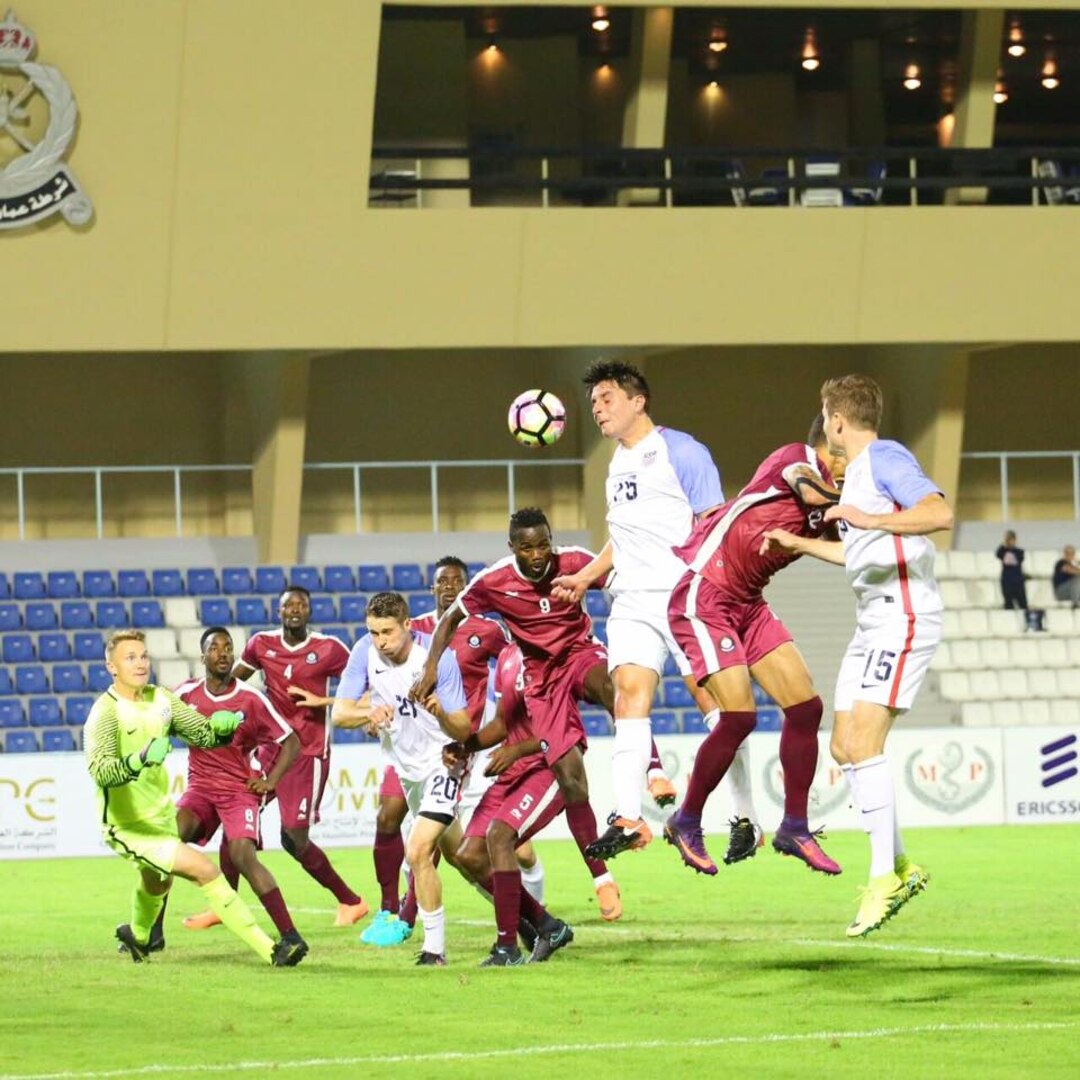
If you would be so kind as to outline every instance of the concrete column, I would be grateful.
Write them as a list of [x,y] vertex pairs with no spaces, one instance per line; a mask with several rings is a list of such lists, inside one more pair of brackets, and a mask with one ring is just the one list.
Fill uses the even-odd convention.
[[[1004,18],[1004,10],[966,10],[962,14],[958,85],[953,127],[950,145],[959,148],[991,148],[993,144],[996,109],[993,96],[1000,56]],[[946,204],[986,203],[987,188],[955,188],[946,193]]]
[[[631,55],[627,71],[628,91],[623,123],[622,146],[630,148],[660,148],[664,147],[673,22],[673,8],[636,8],[633,14]],[[660,200],[660,189],[623,189],[619,194],[618,205],[655,204]]]
[[254,355],[245,358],[245,387],[251,410],[253,442],[253,519],[259,559],[261,563],[292,563],[298,558],[310,356],[287,353]]

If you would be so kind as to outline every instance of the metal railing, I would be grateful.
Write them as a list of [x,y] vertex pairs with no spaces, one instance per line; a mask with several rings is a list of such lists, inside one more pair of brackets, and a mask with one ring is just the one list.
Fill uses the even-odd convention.
[[1073,515],[1074,519],[1080,521],[1080,451],[1009,451],[1004,452],[970,452],[961,454],[961,460],[994,460],[998,461],[1002,523],[1010,522],[1009,462],[1023,460],[1065,460],[1071,462]]
[[[35,476],[84,476],[92,478],[96,538],[103,539],[106,516],[104,481],[109,476],[129,474],[153,474],[171,476],[175,535],[183,537],[183,512],[184,478],[203,473],[252,473],[254,467],[244,464],[223,464],[219,465],[172,465],[51,467],[16,467],[0,468],[0,478],[13,477],[15,481],[18,536],[21,541],[26,538],[27,509],[26,480]],[[399,469],[418,469],[428,472],[431,503],[431,532],[439,533],[439,472],[450,469],[479,467],[504,469],[508,504],[512,509],[516,504],[517,469],[524,468],[566,466],[583,467],[584,458],[544,458],[533,460],[495,459],[484,460],[345,462],[304,463],[304,471],[341,471],[350,473],[352,478],[353,516],[356,533],[362,533],[362,473],[372,470]]]

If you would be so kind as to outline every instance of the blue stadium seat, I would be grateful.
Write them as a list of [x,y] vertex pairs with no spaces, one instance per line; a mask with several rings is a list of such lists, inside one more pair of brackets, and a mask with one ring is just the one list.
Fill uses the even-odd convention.
[[695,706],[694,697],[681,678],[669,679],[664,679],[662,700],[665,708],[683,708]]
[[7,667],[0,667],[0,696],[7,695],[13,695],[15,692]]
[[333,728],[332,742],[336,744],[362,743],[376,741],[365,733],[361,728],[352,729],[340,728]]
[[662,675],[666,677],[675,676],[679,675],[678,667],[674,659],[671,655],[668,655],[665,664]]
[[33,727],[53,727],[62,724],[62,717],[60,703],[56,697],[32,697],[29,702],[29,724]]
[[126,628],[129,624],[128,610],[122,600],[98,600],[95,606],[95,623],[98,627],[107,628]]
[[94,626],[94,617],[89,603],[85,601],[63,601],[61,605],[61,625],[64,629],[71,630],[89,629]]
[[16,728],[23,727],[25,722],[23,707],[20,699],[16,697],[0,698],[0,727],[7,728]]
[[590,589],[586,591],[584,599],[586,612],[593,618],[602,617],[606,618],[610,610],[610,604],[607,596],[602,590]]
[[213,596],[218,594],[220,590],[216,572],[211,568],[205,567],[189,568],[186,574],[186,585],[187,593],[192,596]]
[[67,661],[71,658],[71,646],[67,633],[42,633],[38,639],[38,658],[41,662],[52,663]]
[[221,598],[203,599],[199,606],[200,618],[203,626],[226,625],[233,623],[232,611],[228,600]]
[[426,584],[430,586],[434,582],[434,578],[436,573],[436,564],[432,562],[427,564],[426,571]]
[[5,749],[7,753],[35,753],[40,751],[36,733],[29,730],[8,731],[5,740]]
[[389,578],[385,566],[361,564],[358,568],[358,586],[360,591],[369,592],[387,591],[390,587]]
[[333,625],[335,626],[325,626],[322,631],[325,635],[336,638],[342,642],[346,647],[351,647],[353,643],[352,635],[347,626]]
[[757,706],[768,705],[774,704],[773,700],[767,692],[754,681],[752,684],[752,690],[754,701]]
[[582,720],[586,735],[591,738],[609,735],[612,731],[610,719],[605,711],[584,710],[582,714]]
[[45,752],[53,752],[74,751],[79,748],[75,735],[70,729],[65,727],[42,731],[42,747]]
[[[181,596],[185,594],[183,578],[178,569],[168,568],[170,569],[160,569],[152,571],[152,579],[153,595],[159,597],[170,597]],[[149,589],[144,593],[138,595],[149,595]]]
[[707,734],[708,730],[705,724],[704,719],[696,709],[694,710],[687,710],[683,715],[683,734]]
[[[85,688],[85,680],[82,666],[78,664],[56,664],[52,670],[52,684],[54,693],[59,694],[81,693]],[[99,659],[102,653],[97,653]]]
[[27,630],[38,631],[55,629],[59,624],[56,608],[51,601],[27,602],[25,609],[25,625]]
[[317,625],[322,625],[338,619],[334,598],[328,595],[313,595],[311,599],[311,622]]
[[83,573],[82,590],[84,596],[95,599],[112,597],[116,592],[116,586],[111,572],[107,570],[90,570]]
[[355,590],[356,584],[351,567],[346,565],[334,565],[325,567],[324,574],[324,588],[330,593],[350,592]]
[[651,722],[653,735],[669,735],[679,733],[681,729],[675,711],[663,709],[651,712]]
[[21,695],[44,694],[49,692],[49,681],[44,666],[37,664],[16,665],[15,672],[15,684],[16,692]]
[[5,663],[17,663],[33,661],[35,657],[35,651],[31,635],[24,633],[13,633],[2,636],[2,658]]
[[131,604],[131,612],[132,626],[136,628],[148,629],[155,628],[163,628],[165,624],[164,612],[160,601],[156,599],[144,599],[142,600],[133,600]]
[[15,603],[8,602],[6,603],[0,603],[0,631],[6,632],[19,630],[22,626],[22,618],[20,606]]
[[287,584],[287,580],[283,568],[279,566],[258,566],[255,572],[255,591],[259,593],[279,595],[283,592]]
[[80,725],[84,724],[95,701],[94,697],[86,695],[84,696],[69,696],[65,702],[65,720],[68,725]]
[[418,564],[394,564],[392,568],[392,586],[395,591],[403,592],[416,591],[423,589],[425,585],[421,569]]
[[141,569],[135,570],[119,570],[117,577],[117,594],[122,597],[142,597],[150,595],[150,582],[145,571]]
[[109,689],[112,685],[112,677],[103,663],[94,663],[89,665],[87,673],[87,688],[94,693],[101,693]]
[[11,595],[11,588],[6,574],[0,571],[0,599],[8,599]]
[[244,594],[251,594],[254,590],[254,580],[250,570],[246,567],[226,567],[222,569],[221,584],[221,591],[227,595]]
[[762,731],[773,732],[781,730],[783,719],[783,711],[775,704],[759,705],[757,709],[757,724],[755,730],[760,732]]
[[434,596],[429,592],[413,592],[408,594],[407,599],[409,606],[411,618],[436,610],[436,602]]
[[367,597],[362,595],[342,595],[339,600],[339,617],[341,621],[351,623],[362,623],[365,618],[367,602]]
[[41,573],[35,572],[15,572],[14,577],[14,598],[24,600],[45,598],[47,594],[45,580]]
[[469,581],[477,574],[486,568],[487,564],[482,562],[468,562],[467,564]]
[[66,599],[80,596],[80,590],[76,573],[69,571],[52,571],[47,574],[47,590],[49,598],[60,599]]
[[310,594],[322,590],[321,577],[317,568],[309,565],[293,565],[289,573],[289,585],[307,589]]
[[74,659],[85,661],[101,661],[104,653],[104,636],[98,631],[85,631],[74,633],[73,651]]
[[[264,626],[270,621],[266,601],[263,597],[252,597],[238,597],[236,601],[236,624],[242,626]],[[213,602],[211,601],[204,601],[204,605]],[[231,620],[220,620],[225,623]]]

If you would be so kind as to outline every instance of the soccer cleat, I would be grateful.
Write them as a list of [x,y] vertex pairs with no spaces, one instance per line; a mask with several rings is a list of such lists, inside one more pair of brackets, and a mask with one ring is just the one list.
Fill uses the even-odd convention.
[[782,854],[798,858],[813,870],[830,875],[839,875],[843,869],[822,850],[817,841],[818,837],[825,839],[823,828],[813,832],[799,833],[787,830],[782,827],[774,835],[772,842],[773,849]]
[[489,954],[480,964],[481,967],[504,966],[520,966],[525,964],[525,957],[516,945],[510,947],[494,945]]
[[308,954],[308,945],[295,929],[282,935],[281,939],[274,945],[271,960],[271,964],[276,967],[289,967],[296,966]]
[[596,887],[597,899],[602,919],[611,922],[616,921],[621,917],[622,909],[620,893],[617,884],[613,881],[609,881]]
[[661,773],[649,780],[648,785],[649,793],[658,807],[663,808],[674,804],[677,797],[676,789],[668,777]]
[[758,849],[764,845],[764,833],[760,826],[746,818],[732,818],[729,823],[730,828],[728,848],[724,856],[723,861],[727,866],[755,856]]
[[[894,872],[904,883],[908,891],[910,898],[925,890],[930,880],[930,875],[926,869],[909,858],[905,853],[896,857],[894,864]],[[153,938],[150,945],[153,946]]]
[[546,962],[554,953],[572,942],[575,937],[572,928],[561,920],[554,920],[555,924],[554,928],[547,932],[539,934],[528,963],[539,963]]
[[892,872],[872,879],[868,885],[860,889],[861,900],[859,909],[854,920],[846,930],[847,937],[864,937],[880,927],[897,913],[910,897],[906,884]]
[[128,953],[134,963],[140,963],[149,958],[150,950],[149,943],[145,944],[139,943],[136,939],[130,924],[121,924],[116,927],[115,935],[122,947],[120,951]]
[[678,811],[667,820],[663,831],[664,839],[677,849],[684,863],[697,872],[712,876],[717,874],[718,868],[705,847],[703,833],[699,818],[693,819],[683,815],[681,811]]
[[347,904],[339,903],[334,923],[335,927],[349,927],[366,917],[370,910],[369,905],[361,899],[357,904]]
[[[165,948],[165,940],[163,932],[157,924],[152,928],[150,939],[146,951],[149,953],[162,952]],[[122,940],[118,945],[118,952],[125,953],[129,951],[127,946]]]
[[193,930],[201,930],[208,929],[214,926],[221,925],[221,920],[216,913],[211,910],[207,910],[191,916],[183,918],[182,924],[186,929]]
[[534,926],[527,920],[522,917],[519,921],[518,933],[521,940],[525,947],[526,952],[530,953],[535,945],[538,936],[538,932]]
[[612,813],[608,819],[609,827],[604,834],[586,846],[584,852],[589,858],[606,861],[627,850],[641,850],[652,841],[652,833],[642,817],[632,821]]
[[359,939],[362,943],[382,947],[393,947],[403,943],[412,935],[413,927],[400,919],[398,915],[382,910],[376,916],[372,924],[362,932]]
[[445,954],[437,954],[425,951],[423,951],[418,954],[416,962],[416,966],[446,966],[447,962]]

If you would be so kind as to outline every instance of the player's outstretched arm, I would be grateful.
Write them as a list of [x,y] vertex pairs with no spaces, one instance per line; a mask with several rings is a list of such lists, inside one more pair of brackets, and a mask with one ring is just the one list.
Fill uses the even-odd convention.
[[796,496],[805,506],[813,508],[826,507],[838,503],[841,494],[839,489],[825,482],[822,476],[810,464],[798,464],[784,471],[784,478]]
[[330,717],[332,724],[337,727],[352,729],[369,725],[372,718],[372,709],[370,693],[365,693],[360,699],[348,699],[340,697],[333,699]]
[[256,669],[245,663],[241,660],[237,660],[231,672],[232,677],[246,682],[251,676],[255,674]]
[[857,528],[882,531],[896,535],[925,535],[938,531],[947,530],[953,528],[954,516],[952,508],[940,493],[933,493],[926,496],[906,509],[883,515],[868,514],[851,505],[829,507],[824,516],[826,521],[843,520]]
[[257,794],[268,794],[274,791],[281,778],[294,762],[299,754],[300,750],[300,742],[297,734],[293,732],[279,744],[281,748],[273,767],[265,778],[261,777],[250,778],[246,783],[247,790]]
[[592,583],[610,574],[613,565],[612,544],[610,538],[599,553],[585,566],[574,574],[557,576],[552,579],[551,595],[555,598],[570,603],[579,603]]
[[445,711],[436,694],[432,693],[423,701],[423,706],[438,722],[444,733],[457,742],[463,742],[471,736],[471,721],[466,710],[462,709],[449,712]]
[[431,696],[438,679],[438,663],[453,637],[454,632],[467,615],[464,609],[459,603],[455,603],[451,608],[447,610],[437,624],[431,643],[424,668],[410,691],[410,696],[415,702],[423,703]]
[[763,556],[771,552],[784,551],[799,555],[808,555],[836,565],[845,565],[842,542],[799,536],[780,528],[765,531],[758,553]]
[[170,724],[170,733],[177,735],[190,745],[205,748],[211,748],[221,745],[218,734],[208,718],[167,690],[172,706],[172,714]]

